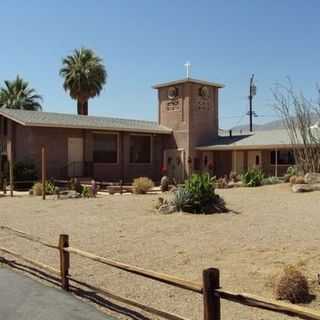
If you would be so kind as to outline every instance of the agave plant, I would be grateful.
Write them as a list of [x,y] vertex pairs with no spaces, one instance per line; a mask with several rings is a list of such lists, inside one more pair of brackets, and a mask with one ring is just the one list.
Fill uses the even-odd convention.
[[35,111],[42,110],[42,104],[41,106],[42,97],[36,93],[34,89],[29,87],[29,83],[25,81],[21,78],[18,75],[15,80],[11,81],[6,80],[3,87],[0,88],[0,108],[20,109],[29,110]]
[[250,169],[241,175],[241,179],[244,185],[248,186],[249,187],[254,187],[261,186],[264,178],[264,173],[259,169],[254,168]]

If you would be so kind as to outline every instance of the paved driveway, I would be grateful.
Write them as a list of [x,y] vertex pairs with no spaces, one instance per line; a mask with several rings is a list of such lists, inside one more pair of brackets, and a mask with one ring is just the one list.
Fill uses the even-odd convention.
[[105,315],[97,310],[92,306],[83,302],[69,294],[55,288],[48,287],[36,281],[8,269],[4,267],[0,268],[0,319],[7,320],[95,320],[111,320],[112,318]]

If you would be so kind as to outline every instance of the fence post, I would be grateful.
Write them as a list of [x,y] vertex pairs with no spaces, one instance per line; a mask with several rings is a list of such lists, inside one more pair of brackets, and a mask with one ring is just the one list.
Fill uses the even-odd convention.
[[44,201],[46,198],[46,164],[46,150],[45,146],[42,146],[41,149],[41,164],[42,186],[42,197]]
[[64,248],[69,247],[69,236],[65,234],[61,234],[59,237],[59,244],[60,260],[60,264],[61,280],[62,288],[68,291],[69,289],[69,278],[68,280],[70,261],[70,257],[69,252],[65,252]]
[[14,184],[14,180],[13,167],[12,154],[11,156],[11,160],[9,162],[9,171],[10,187],[10,196],[13,197]]
[[214,268],[211,268],[203,270],[203,292],[204,314],[204,320],[220,320],[221,318],[220,301],[220,297],[215,294],[214,290],[220,288],[220,280],[219,269]]

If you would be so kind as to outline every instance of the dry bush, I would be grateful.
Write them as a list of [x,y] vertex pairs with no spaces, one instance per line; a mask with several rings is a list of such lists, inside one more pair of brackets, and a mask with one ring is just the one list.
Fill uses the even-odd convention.
[[289,179],[290,186],[291,185],[297,184],[296,183],[297,176],[293,175],[295,176],[291,176]]
[[152,180],[146,177],[142,177],[134,179],[133,184],[133,192],[137,194],[144,194],[146,193],[154,187],[154,184]]
[[43,191],[42,184],[43,183],[38,182],[34,184],[32,188],[33,194],[33,195],[37,196],[41,196]]
[[274,294],[276,299],[283,300],[288,300],[292,303],[302,303],[309,302],[310,300],[309,288],[307,279],[297,267],[289,265],[285,267],[281,274],[277,278],[274,283]]
[[305,184],[305,180],[304,177],[300,176],[297,176],[295,182],[297,184]]

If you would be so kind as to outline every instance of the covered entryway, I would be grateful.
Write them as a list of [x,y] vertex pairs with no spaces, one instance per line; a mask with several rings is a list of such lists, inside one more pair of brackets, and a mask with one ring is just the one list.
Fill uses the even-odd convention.
[[254,168],[261,168],[262,164],[262,152],[260,151],[256,151],[257,150],[253,151],[248,151],[248,167],[249,169]]
[[174,180],[178,183],[182,183],[184,182],[185,172],[185,163],[184,150],[182,149],[168,149],[164,151],[164,164],[167,171],[167,175],[171,178],[176,179]]
[[232,171],[238,174],[241,174],[244,170],[244,151],[233,151],[232,156]]
[[81,177],[83,174],[83,139],[81,138],[77,138],[71,137],[73,138],[68,138],[68,176],[71,177]]

